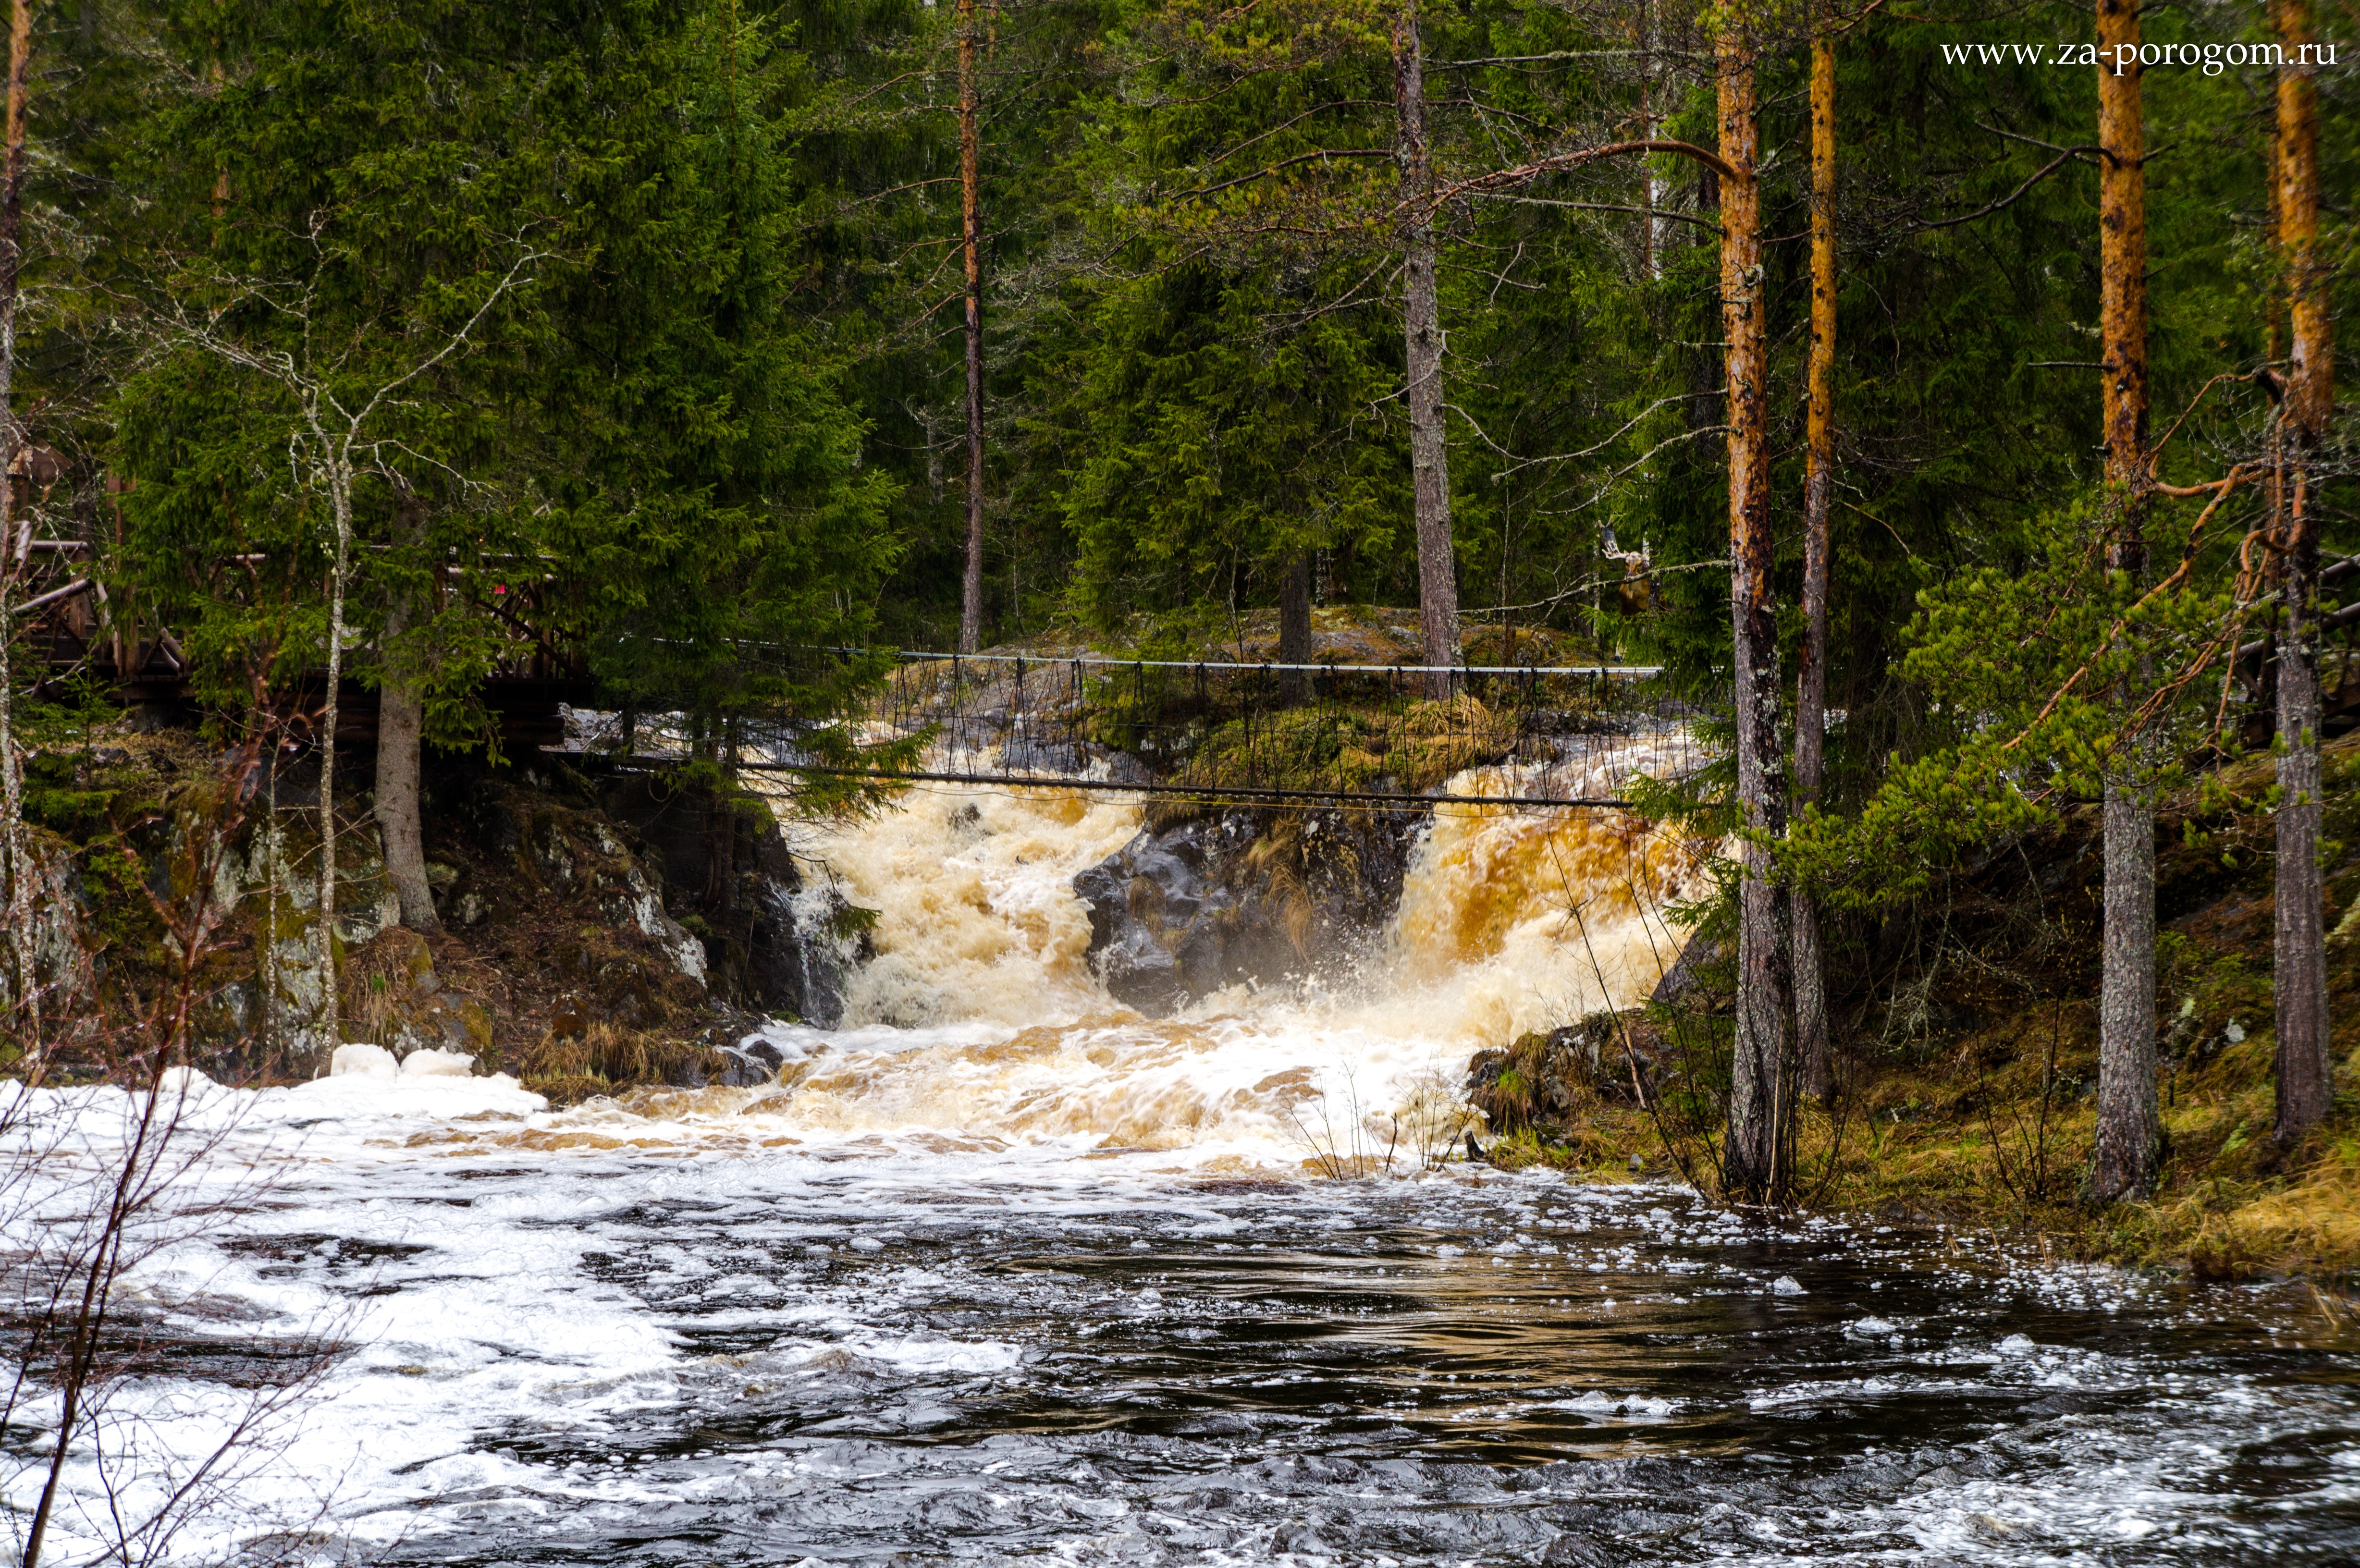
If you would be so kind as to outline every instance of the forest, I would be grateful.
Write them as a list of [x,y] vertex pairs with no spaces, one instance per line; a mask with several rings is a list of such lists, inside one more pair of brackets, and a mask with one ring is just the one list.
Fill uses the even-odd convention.
[[45,1562],[914,1561],[1626,1563],[1934,1553],[1946,1561],[2232,1561],[2353,1552],[2349,1351],[2360,1325],[2359,428],[2335,386],[2360,139],[2343,8],[2300,0],[10,0],[0,205],[0,1530],[20,1568]]

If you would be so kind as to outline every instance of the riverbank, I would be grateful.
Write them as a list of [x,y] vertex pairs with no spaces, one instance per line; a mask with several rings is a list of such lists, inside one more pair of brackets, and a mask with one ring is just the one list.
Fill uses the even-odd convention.
[[[1992,849],[1913,908],[1845,931],[1834,963],[1840,1092],[1832,1108],[1807,1107],[1798,1134],[1797,1197],[1805,1207],[2016,1231],[2075,1256],[2231,1280],[2300,1276],[2346,1290],[2360,1284],[2360,735],[2324,747],[2330,999],[2338,1088],[2331,1116],[2290,1149],[2275,1142],[2272,952],[2275,887],[2267,757],[2222,773],[2213,790],[2168,801],[2158,821],[2159,1076],[2164,1146],[2159,1188],[2147,1201],[2093,1211],[2080,1194],[2092,1140],[2097,1066],[2096,970],[2100,882],[2094,812],[2084,810],[2047,833]],[[1509,1105],[1496,1159],[1612,1171],[1635,1157],[1659,1167],[1678,1162],[1710,1183],[1713,1048],[1725,1026],[1727,980],[1709,965],[1680,1009],[1655,1008],[1633,1037],[1665,1078],[1660,1117],[1642,1112],[1616,1075],[1534,1131]],[[1599,1056],[1621,1063],[1616,1041]]]
[[[1944,1081],[1896,1072],[1852,1087],[1836,1113],[1807,1110],[1798,1143],[1798,1203],[1813,1212],[1957,1227],[2034,1239],[2057,1255],[2234,1282],[2305,1278],[2338,1292],[2360,1290],[2360,1119],[2351,1112],[2352,1066],[2341,1064],[2337,1113],[2291,1150],[2280,1151],[2269,1137],[2272,1094],[2266,1036],[2173,1084],[2165,1116],[2169,1149],[2160,1188],[2150,1200],[2099,1210],[2081,1203],[2079,1189],[2092,1145],[2093,1117],[2087,1101],[2042,1095],[2016,1062],[1996,1075],[1966,1070]],[[1710,1188],[1712,1155],[1697,1137],[1665,1133],[1646,1112],[1619,1105],[1592,1112],[1575,1138],[1550,1138],[1523,1128],[1494,1139],[1485,1154],[1502,1169],[1552,1168],[1590,1180],[1618,1181],[1636,1168],[1647,1177],[1674,1173],[1678,1160]],[[2060,1077],[2081,1064],[2066,1057]]]

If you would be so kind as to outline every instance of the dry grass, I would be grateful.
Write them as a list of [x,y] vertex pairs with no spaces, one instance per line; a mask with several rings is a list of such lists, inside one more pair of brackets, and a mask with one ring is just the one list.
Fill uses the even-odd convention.
[[559,1105],[570,1105],[614,1092],[618,1086],[660,1084],[694,1085],[711,1080],[727,1069],[729,1060],[725,1052],[645,1031],[632,1030],[599,1020],[577,1035],[563,1036],[552,1033],[526,1051],[522,1063],[524,1086]]

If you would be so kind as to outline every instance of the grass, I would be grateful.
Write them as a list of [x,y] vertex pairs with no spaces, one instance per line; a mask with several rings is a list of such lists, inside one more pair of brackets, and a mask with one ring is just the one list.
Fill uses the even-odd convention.
[[573,1105],[635,1085],[675,1085],[709,1081],[726,1070],[730,1060],[726,1052],[685,1042],[657,1032],[630,1029],[602,1020],[588,1024],[579,1034],[550,1034],[524,1052],[522,1084],[557,1105]]
[[[1897,1061],[1852,1072],[1834,1114],[1806,1106],[1797,1137],[1797,1196],[1810,1209],[2037,1234],[2070,1256],[2226,1280],[2292,1276],[2360,1289],[2360,1067],[2344,1049],[2333,1115],[2291,1149],[2273,1141],[2272,1043],[2267,1031],[2165,1063],[2166,1157],[2159,1188],[2148,1200],[2097,1209],[2081,1192],[2094,1132],[2095,1018],[2088,1007],[2028,1011],[1957,1041],[1937,1071]],[[1496,1132],[1490,1153],[1502,1166],[1539,1165],[1615,1179],[1634,1153],[1660,1171],[1671,1163],[1663,1135],[1645,1113],[1579,1087],[1579,1114],[1564,1127],[1515,1126]],[[1512,1124],[1524,1075],[1512,1064],[1489,1096],[1496,1125]],[[1674,1127],[1684,1157],[1709,1175],[1705,1140],[1692,1129]]]

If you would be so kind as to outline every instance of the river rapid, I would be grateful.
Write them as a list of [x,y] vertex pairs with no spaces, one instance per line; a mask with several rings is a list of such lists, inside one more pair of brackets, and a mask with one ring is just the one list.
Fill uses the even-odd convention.
[[[1630,824],[1578,813],[1444,815],[1415,854],[1399,917],[1349,971],[1211,998],[1174,1020],[1141,1020],[1097,989],[1070,879],[1136,831],[1135,804],[945,791],[803,844],[851,902],[880,911],[840,1030],[771,1026],[777,1084],[646,1094],[554,1113],[505,1079],[339,1079],[253,1093],[193,1084],[185,1110],[207,1143],[186,1187],[219,1207],[138,1265],[124,1301],[171,1351],[157,1374],[115,1390],[117,1448],[73,1456],[60,1563],[98,1547],[110,1474],[153,1493],[249,1405],[274,1356],[311,1334],[334,1343],[319,1380],[170,1545],[189,1562],[267,1552],[315,1562],[683,1564],[2227,1563],[2360,1561],[2360,1361],[2301,1288],[2205,1286],[2059,1264],[1990,1235],[1822,1217],[1765,1225],[1659,1180],[1596,1184],[1440,1161],[1470,1051],[1644,993],[1678,942],[1656,913],[1698,873],[1688,849]],[[98,1158],[135,1101],[85,1090],[44,1104],[60,1173]]]

